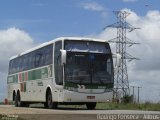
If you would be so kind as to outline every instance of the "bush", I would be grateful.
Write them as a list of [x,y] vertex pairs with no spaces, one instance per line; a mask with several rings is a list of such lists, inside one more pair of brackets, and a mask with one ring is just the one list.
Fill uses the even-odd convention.
[[122,98],[122,102],[125,103],[132,103],[133,101],[133,95],[126,95]]

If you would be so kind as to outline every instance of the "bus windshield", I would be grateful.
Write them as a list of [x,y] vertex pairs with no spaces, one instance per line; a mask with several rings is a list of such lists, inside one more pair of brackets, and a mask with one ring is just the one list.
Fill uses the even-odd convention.
[[72,41],[71,43],[67,43],[67,44],[65,47],[67,51],[67,60],[65,68],[65,82],[68,82],[80,84],[104,84],[113,83],[113,63],[111,54],[110,50],[109,45],[105,43],[93,42],[75,42]]

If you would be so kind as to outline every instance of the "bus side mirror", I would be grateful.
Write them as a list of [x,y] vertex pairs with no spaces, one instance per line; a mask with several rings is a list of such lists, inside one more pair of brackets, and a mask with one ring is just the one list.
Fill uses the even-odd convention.
[[115,61],[115,66],[116,68],[121,67],[122,60],[122,56],[119,54],[113,54],[112,57],[117,59]]
[[67,54],[66,50],[62,50],[61,48],[60,52],[61,50],[61,65],[66,64],[66,58]]

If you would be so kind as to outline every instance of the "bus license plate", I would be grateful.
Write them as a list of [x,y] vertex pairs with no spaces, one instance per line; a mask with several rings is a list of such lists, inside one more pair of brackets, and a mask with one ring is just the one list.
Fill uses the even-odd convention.
[[95,96],[87,96],[87,99],[95,99]]

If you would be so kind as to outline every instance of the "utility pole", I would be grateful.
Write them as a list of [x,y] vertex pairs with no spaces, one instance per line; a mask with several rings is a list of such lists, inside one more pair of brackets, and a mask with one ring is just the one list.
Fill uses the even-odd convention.
[[132,61],[134,59],[138,59],[134,57],[133,56],[126,52],[127,44],[130,46],[128,47],[130,47],[135,44],[139,44],[131,40],[126,37],[126,32],[128,28],[130,33],[131,32],[138,28],[133,27],[133,26],[126,22],[126,19],[129,14],[128,12],[124,11],[114,11],[114,15],[115,14],[117,18],[117,22],[111,25],[105,27],[104,29],[108,28],[109,27],[116,28],[117,30],[117,37],[111,40],[108,41],[111,43],[116,43],[116,53],[120,54],[122,57],[122,62],[121,67],[119,67],[117,71],[116,71],[114,75],[115,91],[113,96],[117,99],[118,97],[118,91],[121,90],[122,90],[122,93],[123,97],[130,94],[129,85],[127,69],[127,64],[126,59],[129,59],[127,60]]
[[140,99],[139,94],[140,96],[140,88],[143,88],[139,86],[131,86],[129,87],[133,87],[133,101],[134,99],[134,88],[137,88],[138,89],[138,93],[136,94],[138,94],[138,98],[137,102],[139,103]]
[[138,104],[139,102],[139,89],[143,87],[138,87]]
[[133,104],[134,102],[134,90],[135,86],[129,86],[133,88],[133,94],[132,92],[133,96]]

